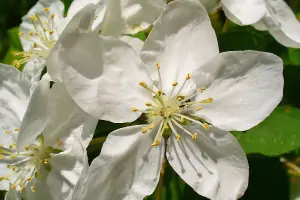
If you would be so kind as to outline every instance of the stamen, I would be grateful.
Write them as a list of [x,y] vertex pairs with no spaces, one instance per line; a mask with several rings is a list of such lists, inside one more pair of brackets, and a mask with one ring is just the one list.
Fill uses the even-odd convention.
[[161,122],[157,133],[155,137],[155,139],[151,146],[154,147],[158,147],[160,143],[162,134],[164,131],[163,127],[164,127],[167,121],[166,120],[162,122]]
[[176,125],[185,132],[192,137],[194,135],[192,134],[186,129],[173,119],[171,119],[174,124]]
[[209,130],[209,125],[207,123],[203,123],[203,128],[207,130]]
[[33,193],[35,192],[35,188],[36,187],[32,186],[30,188]]
[[151,102],[146,102],[145,105],[149,107],[153,105],[152,104]]
[[192,140],[196,140],[196,139],[198,135],[198,133],[194,133],[193,137],[192,135]]
[[172,82],[172,86],[174,87],[178,85],[178,82],[176,81],[174,82]]
[[147,133],[148,130],[147,127],[143,127],[142,129],[142,133],[145,133],[143,134]]
[[139,110],[135,107],[133,107],[132,110],[132,112],[137,112]]

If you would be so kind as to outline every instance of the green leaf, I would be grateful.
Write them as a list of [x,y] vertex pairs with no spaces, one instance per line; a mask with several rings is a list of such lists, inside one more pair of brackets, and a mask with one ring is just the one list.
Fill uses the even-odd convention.
[[17,27],[15,27],[9,30],[8,31],[8,35],[10,46],[11,47],[12,47],[17,50],[21,51],[22,49],[22,47],[19,36],[19,28]]
[[289,48],[288,51],[289,58],[292,64],[296,65],[300,65],[300,49],[295,49]]
[[264,121],[255,127],[246,132],[234,132],[233,134],[237,139],[240,143],[246,153],[260,153],[265,155],[272,156],[283,154],[300,147],[300,125],[299,127],[300,119],[300,109],[295,107],[286,105],[287,106],[280,106],[274,110],[274,112]]
[[219,47],[221,52],[228,51],[232,51],[251,50],[258,50],[263,51],[266,47],[267,44],[265,38],[264,34],[260,32],[258,32],[248,28],[243,28],[245,29],[239,29],[233,30],[229,32],[220,33],[217,37],[218,37]]

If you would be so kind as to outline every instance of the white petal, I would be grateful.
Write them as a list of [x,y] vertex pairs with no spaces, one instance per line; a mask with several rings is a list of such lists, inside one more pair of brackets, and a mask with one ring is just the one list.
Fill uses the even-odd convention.
[[225,13],[228,18],[232,21],[240,25],[248,25],[253,24],[257,22],[265,15],[266,11],[266,9],[265,0],[221,0],[222,5]]
[[70,18],[72,18],[74,16],[82,9],[87,5],[90,4],[97,4],[103,1],[104,0],[73,0],[68,10],[68,12],[67,16]]
[[[48,21],[49,17],[49,13],[52,14],[52,13],[55,14],[54,23],[54,30],[55,28],[54,35],[55,39],[57,39],[58,35],[57,30],[55,25],[60,23],[61,19],[62,21],[64,17],[64,4],[59,0],[41,0],[36,3],[22,19],[22,22],[20,26],[20,32],[24,32],[26,36],[30,32],[36,32],[36,30],[33,25],[29,17],[33,15],[34,15],[38,14],[41,19],[41,21]],[[34,41],[41,43],[40,36],[33,34],[30,38],[32,39],[27,41],[26,37],[21,37],[21,42],[24,50],[27,51],[32,47]],[[48,13],[44,11],[44,8],[48,8],[51,10]]]
[[85,157],[85,158],[82,171],[81,170],[81,174],[77,182],[77,183],[74,188],[73,192],[67,197],[67,200],[83,200],[84,198],[84,193],[86,190],[86,180],[88,173],[89,168],[88,157]]
[[145,107],[144,103],[152,98],[150,92],[140,86],[138,82],[145,81],[151,88],[151,82],[144,66],[137,54],[128,44],[120,40],[110,38],[100,37],[95,33],[89,33],[87,34],[82,34],[78,36],[74,35],[70,35],[68,39],[64,41],[64,46],[59,54],[65,65],[62,72],[64,82],[69,93],[78,105],[85,111],[98,118],[114,122],[126,122],[133,121],[139,117],[140,113],[132,112],[132,108],[135,107],[142,109]]
[[94,18],[95,16],[95,11],[96,9],[94,4],[88,4],[88,5],[81,9],[72,19],[68,24],[61,35],[59,39],[56,43],[55,46],[50,53],[48,57],[46,65],[47,65],[47,70],[52,79],[56,81],[62,81],[60,71],[63,64],[60,60],[59,55],[60,51],[63,41],[68,40],[70,34],[74,34],[73,39],[75,39],[77,35],[78,34],[86,32],[89,32]]
[[[50,193],[48,186],[44,180],[40,179],[37,179],[32,183],[27,184],[26,188],[21,194],[22,200],[56,200],[54,199],[53,199],[51,194]],[[34,186],[35,192],[32,192],[31,188],[29,187]],[[15,200],[14,198],[13,200]]]
[[83,140],[84,146],[86,148],[91,140],[93,136],[98,120],[86,113],[79,107],[77,105],[69,95],[62,83],[55,83],[51,89],[50,104],[51,102],[50,113],[47,125],[43,131],[43,134],[45,138],[45,143],[50,146],[56,143],[58,139],[62,140],[72,134],[76,135]]
[[51,170],[49,173],[46,181],[49,188],[50,193],[51,193],[54,200],[58,200],[65,199],[72,193],[74,188],[78,181],[81,174],[86,167],[87,153],[83,145],[81,140],[75,137],[74,138],[72,147],[61,153],[57,154],[52,154],[50,159],[48,159],[51,166]]
[[283,75],[282,77],[283,64],[281,59],[273,54],[263,52],[249,51],[241,51],[237,52],[226,52],[219,55],[212,61],[203,66],[199,75],[194,77],[199,87],[207,87],[205,91],[197,96],[196,101],[209,98],[213,98],[213,102],[208,104],[202,104],[204,108],[195,114],[206,119],[215,126],[224,130],[237,130],[241,131],[246,130],[256,125],[265,119],[273,110],[281,100],[283,91]]
[[149,195],[153,192],[157,185],[164,155],[164,144],[163,137],[159,147],[153,148],[151,145],[158,129],[157,127],[145,134],[141,133],[142,125],[123,128],[115,131],[109,134],[106,141],[103,146],[100,154],[91,164],[87,180],[87,190],[85,200],[123,200],[128,199],[142,200],[145,196]]
[[246,189],[248,184],[249,168],[246,156],[242,149],[234,137],[230,133],[213,127],[207,131],[197,125],[192,125],[184,127],[192,133],[198,133],[198,138],[194,141],[191,137],[181,130],[177,130],[181,137],[177,142],[173,134],[168,140],[167,155],[169,163],[182,179],[188,184],[199,194],[211,199],[222,200],[232,200],[237,199],[243,194]]
[[263,19],[264,24],[266,25],[269,31],[276,40],[283,45],[289,47],[296,48],[300,48],[300,34],[299,36],[300,28],[300,23],[291,9],[283,0],[276,0],[278,1],[270,0],[266,0],[267,6],[268,11],[266,16]]
[[1,120],[0,127],[0,144],[5,145],[13,144],[12,140],[13,138],[5,133],[5,130],[9,130],[11,134],[14,133],[16,128],[20,128],[21,122],[26,110],[28,103],[29,103],[31,83],[26,79],[22,75],[15,67],[7,65],[0,64],[0,122]]
[[19,152],[22,149],[28,144],[35,140],[37,136],[41,134],[45,127],[48,121],[50,108],[49,105],[50,105],[49,101],[50,89],[50,82],[46,80],[44,81],[40,81],[36,87],[32,95],[21,125],[19,135],[18,133],[17,146]]
[[[14,173],[11,168],[7,168],[7,167],[8,164],[12,164],[12,161],[9,156],[4,159],[1,159],[0,162],[0,177],[5,177],[9,175],[10,174]],[[0,190],[5,191],[3,190],[8,191],[10,188],[10,181],[8,180],[1,180],[0,183]],[[9,143],[12,144],[12,143],[13,142]]]
[[28,78],[32,83],[36,83],[40,80],[42,72],[45,67],[45,60],[33,60],[26,63],[23,70],[22,71],[23,75],[28,77]]
[[166,0],[142,0],[144,1],[136,0],[123,1],[121,0],[111,0],[107,2],[107,7],[101,28],[101,35],[108,35],[117,36],[122,34],[120,33],[128,33],[133,34],[138,32],[149,27],[153,22],[155,22],[160,15],[163,9],[166,4]]
[[3,200],[22,200],[21,196],[19,191],[15,190],[12,190],[8,191],[5,195],[5,199]]
[[216,36],[205,8],[200,4],[198,0],[189,0],[181,1],[177,0],[168,4],[160,17],[154,26],[142,49],[142,58],[151,73],[153,80],[158,80],[156,65],[156,62],[159,62],[161,66],[161,72],[163,92],[168,93],[172,90],[172,82],[177,81],[179,86],[185,79],[187,73],[192,73],[199,68],[206,62],[218,54],[218,45]]
[[131,45],[137,53],[139,55],[144,44],[144,42],[137,38],[126,36],[121,36],[120,39]]
[[265,26],[264,22],[262,18],[261,20],[254,24],[253,25],[254,28],[261,31],[267,31],[268,29],[266,25]]

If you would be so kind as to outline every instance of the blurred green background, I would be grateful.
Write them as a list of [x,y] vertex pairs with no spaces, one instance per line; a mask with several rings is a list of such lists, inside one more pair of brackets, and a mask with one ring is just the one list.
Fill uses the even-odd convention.
[[[241,199],[246,200],[295,200],[294,196],[298,193],[300,197],[300,171],[296,174],[291,164],[300,167],[300,163],[295,161],[300,155],[300,50],[287,48],[279,44],[266,32],[259,32],[250,27],[239,27],[230,23],[227,32],[222,32],[225,19],[224,15],[221,10],[219,13],[211,16],[213,25],[217,32],[220,49],[220,51],[239,50],[246,50],[250,49],[271,52],[281,57],[284,61],[285,65],[284,74],[285,82],[284,97],[278,108],[263,123],[244,133],[233,133],[239,141],[248,155],[250,166],[250,178],[249,187],[246,193]],[[18,36],[18,26],[21,22],[21,17],[26,14],[31,7],[36,3],[36,0],[0,0],[0,61],[11,65],[12,59],[11,50],[21,50],[21,46]],[[146,199],[157,200],[166,200],[205,199],[198,195],[177,176],[166,163],[164,177],[155,193]],[[97,129],[95,137],[105,136],[120,125],[116,125],[106,122],[98,122],[102,129]],[[297,15],[300,11],[300,0],[289,0],[288,3]],[[100,147],[91,145],[88,150],[91,159],[99,154]],[[279,161],[282,156],[290,161],[286,164]],[[72,1],[71,0],[63,1],[67,7]],[[139,33],[137,37],[144,37],[145,33]]]

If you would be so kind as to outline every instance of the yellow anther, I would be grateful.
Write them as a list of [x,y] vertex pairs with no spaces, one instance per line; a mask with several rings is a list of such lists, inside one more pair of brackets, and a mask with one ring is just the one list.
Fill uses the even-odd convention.
[[147,133],[148,129],[145,127],[142,128],[142,133],[145,133],[143,134]]
[[12,190],[16,189],[17,185],[16,184],[12,184],[10,188]]
[[32,186],[30,188],[32,192],[35,192],[35,188],[36,187]]
[[178,82],[174,81],[176,82],[172,82],[172,86],[174,86],[174,87],[178,85]]
[[159,71],[160,67],[160,62],[156,62],[156,67]]
[[9,130],[5,130],[5,134],[10,134],[12,132]]
[[180,102],[181,101],[186,97],[182,95],[178,95],[177,98]]
[[43,159],[42,162],[44,164],[48,164],[48,160],[47,159]]
[[162,91],[160,90],[159,91],[158,89],[157,94],[159,97],[162,93]]
[[33,36],[34,34],[34,32],[29,32],[29,36]]
[[137,112],[139,110],[135,107],[133,107],[132,110],[132,112]]
[[25,180],[29,182],[32,180],[32,177],[29,177]]
[[205,87],[201,87],[200,90],[202,92],[207,89]]
[[211,98],[206,99],[199,102],[201,103],[212,103],[213,99]]
[[180,135],[178,133],[175,137],[176,141],[179,141],[180,139]]
[[144,82],[140,82],[139,85],[145,88],[147,88],[148,87],[146,83]]
[[29,149],[29,146],[25,146],[25,150],[28,151],[29,151],[30,147]]
[[160,143],[158,140],[156,140],[150,145],[153,147],[158,147]]
[[15,144],[10,144],[9,147],[11,149],[15,146],[17,145]]
[[15,159],[16,157],[16,155],[12,154],[14,155],[10,155],[11,160]]
[[11,166],[11,164],[7,164],[7,168],[10,168]]
[[51,35],[55,34],[54,33],[54,30],[52,30],[48,33]]
[[204,108],[201,108],[203,107],[198,106],[196,108],[197,112],[198,111]]
[[38,46],[38,45],[35,41],[33,44],[33,48],[37,48]]
[[24,32],[19,32],[19,36],[21,37],[24,36]]
[[32,15],[30,17],[29,15],[29,19],[32,21],[35,21],[36,20],[36,16]]
[[151,102],[146,102],[145,105],[149,107],[153,105],[152,104]]
[[37,179],[39,173],[37,172],[36,171],[34,175]]
[[180,122],[183,123],[184,123],[185,120],[184,117],[180,117]]
[[17,169],[16,165],[15,167],[14,165],[12,168],[13,171],[16,171]]
[[0,144],[0,147],[3,147],[3,144]]
[[62,140],[58,139],[57,140],[57,144],[58,146],[62,146],[63,144]]
[[14,131],[17,132],[19,131],[19,128],[15,128]]
[[45,13],[46,12],[49,12],[50,8],[48,7],[44,8]]
[[52,18],[50,19],[54,19],[55,15],[53,12],[50,17]]
[[189,72],[186,76],[186,80],[189,80],[191,78],[191,74]]
[[155,128],[154,127],[154,124],[149,124],[148,128],[151,129]]
[[12,65],[16,67],[16,68],[20,68],[21,63],[19,62],[21,61],[15,60],[12,62]]
[[5,157],[6,156],[0,155],[0,159],[4,159]]
[[192,135],[192,140],[196,140],[198,135],[198,133],[194,133],[193,137]]
[[203,123],[203,128],[207,130],[209,129],[209,125],[207,123]]
[[21,186],[19,191],[20,191],[21,194],[24,190],[26,188],[23,186]]

